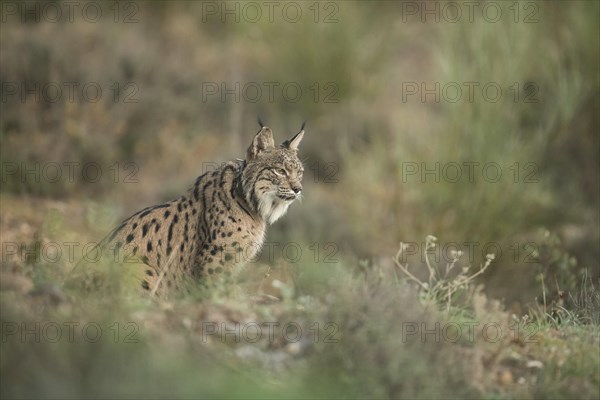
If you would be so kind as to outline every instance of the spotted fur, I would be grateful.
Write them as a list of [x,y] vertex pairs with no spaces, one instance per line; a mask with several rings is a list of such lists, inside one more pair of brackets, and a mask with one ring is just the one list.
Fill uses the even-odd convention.
[[230,277],[239,265],[255,256],[262,246],[267,225],[271,224],[283,216],[292,202],[301,195],[303,166],[297,155],[298,146],[304,135],[303,129],[291,139],[276,147],[270,127],[261,127],[247,151],[246,158],[226,163],[219,168],[199,176],[187,193],[172,201],[143,209],[125,220],[112,231],[103,242],[103,248],[116,249],[122,259],[133,256],[145,264],[145,273],[141,286],[148,293],[162,293],[170,289],[179,289],[183,279],[188,278],[210,281],[217,277]]

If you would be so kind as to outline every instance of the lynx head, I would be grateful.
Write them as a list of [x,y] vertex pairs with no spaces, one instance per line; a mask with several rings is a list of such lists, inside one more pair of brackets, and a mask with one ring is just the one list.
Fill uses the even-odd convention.
[[246,160],[246,166],[242,174],[242,185],[245,198],[249,205],[267,222],[271,224],[284,215],[291,203],[301,195],[302,186],[303,166],[297,154],[297,150],[304,134],[304,123],[299,133],[284,142],[277,148],[275,145],[271,129],[261,124],[261,129],[255,136],[247,151]]

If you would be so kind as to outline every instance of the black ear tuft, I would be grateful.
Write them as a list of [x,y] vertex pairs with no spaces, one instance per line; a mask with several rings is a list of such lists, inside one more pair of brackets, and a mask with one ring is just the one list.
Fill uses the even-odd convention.
[[304,130],[306,122],[306,120],[302,125],[300,130],[294,137],[283,142],[280,146],[280,147],[289,149],[290,150],[297,150],[300,143],[301,142],[305,132]]
[[262,120],[260,116],[258,116],[258,123],[261,128],[263,128],[265,125]]

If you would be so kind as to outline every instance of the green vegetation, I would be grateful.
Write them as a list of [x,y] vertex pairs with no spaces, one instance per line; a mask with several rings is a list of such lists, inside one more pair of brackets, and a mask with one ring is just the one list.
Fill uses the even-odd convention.
[[[513,2],[500,3],[504,17],[492,24],[476,9],[474,21],[438,22],[412,14],[399,2],[321,2],[316,24],[311,2],[300,3],[305,17],[295,24],[281,18],[223,23],[206,8],[210,2],[135,2],[137,23],[115,23],[109,9],[97,24],[76,16],[73,22],[50,23],[12,15],[1,26],[1,103],[0,274],[0,394],[2,398],[220,397],[225,398],[600,398],[600,378],[599,119],[600,95],[599,2],[521,2],[517,19]],[[237,285],[209,292],[198,291],[165,301],[142,299],[131,293],[118,268],[108,268],[103,280],[63,286],[77,261],[120,220],[143,207],[179,196],[198,175],[215,164],[244,155],[259,114],[281,141],[309,120],[301,151],[306,166],[303,200],[271,228],[260,259],[250,262]],[[81,95],[84,84],[100,85],[103,95],[95,102]],[[49,101],[48,83],[63,87],[61,99]],[[71,102],[65,83],[79,83]],[[293,87],[300,87],[303,95],[292,102]],[[124,19],[132,9],[122,9],[118,19]]]
[[[21,266],[20,274],[3,274],[2,352],[0,358],[3,397],[162,397],[287,398],[338,397],[443,398],[449,397],[536,398],[560,397],[596,398],[598,394],[600,358],[594,355],[600,344],[600,329],[597,318],[600,307],[599,290],[586,282],[587,312],[568,311],[572,305],[567,303],[560,313],[546,312],[541,308],[519,317],[504,310],[499,301],[489,300],[463,271],[456,276],[434,274],[429,282],[419,281],[417,287],[410,285],[398,264],[391,268],[365,263],[344,262],[326,266],[306,260],[295,266],[295,280],[286,282],[265,277],[266,267],[255,263],[244,273],[245,280],[226,291],[197,292],[167,301],[143,300],[126,290],[119,275],[109,275],[103,287],[92,290],[75,286],[60,289],[60,283],[69,271],[34,255]],[[461,294],[448,303],[445,288],[454,288]],[[269,273],[290,272],[291,266],[280,266]],[[489,269],[498,267],[488,262]]]

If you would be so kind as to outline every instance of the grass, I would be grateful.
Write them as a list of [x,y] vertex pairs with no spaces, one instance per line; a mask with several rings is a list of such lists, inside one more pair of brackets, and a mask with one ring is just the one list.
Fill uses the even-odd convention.
[[[537,23],[513,23],[508,1],[501,21],[421,22],[419,17],[404,19],[400,3],[339,2],[336,23],[313,23],[310,8],[301,22],[202,23],[202,2],[189,2],[175,7],[159,2],[141,2],[138,24],[72,22],[63,25],[14,19],[2,24],[0,83],[98,82],[107,94],[99,101],[23,101],[17,96],[2,102],[0,130],[2,168],[0,297],[2,329],[0,368],[2,397],[251,397],[599,398],[599,284],[598,107],[600,100],[598,2],[525,2],[539,11]],[[238,285],[209,292],[199,291],[164,302],[145,300],[129,293],[118,269],[101,284],[91,281],[93,289],[62,285],[87,243],[100,240],[119,220],[137,210],[179,196],[207,166],[243,155],[259,114],[274,129],[277,140],[297,130],[303,120],[309,120],[301,151],[305,165],[304,200],[269,230],[268,242],[297,244],[303,252],[297,263],[286,260],[279,251],[248,265]],[[403,84],[470,83],[498,82],[504,92],[499,102],[462,101],[403,100]],[[288,102],[277,91],[274,99],[223,101],[219,95],[203,99],[205,83],[298,83],[305,93],[298,102]],[[407,174],[407,165],[430,168],[464,162],[497,163],[502,169],[502,180],[490,183],[477,168],[474,181],[442,179]],[[65,329],[57,343],[20,336],[21,323],[98,324],[104,335],[94,344],[77,332],[71,341]],[[277,323],[275,339],[246,340],[230,332],[253,323]],[[34,179],[23,171],[53,163],[63,166],[61,180]],[[113,84],[136,84],[138,103],[114,101]],[[421,333],[437,324],[450,336],[459,325],[462,335],[456,342]],[[297,343],[283,337],[280,330],[292,321],[306,334]],[[448,243],[480,243],[474,255],[461,245],[447,260],[440,256]],[[96,162],[104,172],[99,182],[90,182],[81,170]],[[433,232],[441,239],[428,255],[432,242],[420,240]],[[73,180],[67,178],[69,161],[80,163]],[[498,328],[504,333],[495,341],[485,337]],[[472,324],[491,327],[465,335]],[[65,243],[78,242],[72,258]],[[133,328],[137,342],[123,342]],[[483,250],[491,242],[503,252]],[[412,246],[397,254],[399,242]]]
[[[566,311],[560,318],[541,309],[520,318],[506,311],[499,301],[488,299],[474,279],[465,278],[461,265],[459,274],[438,274],[435,263],[411,272],[420,276],[434,274],[415,286],[398,267],[340,260],[329,265],[304,258],[296,268],[271,266],[272,281],[265,282],[266,264],[256,263],[244,271],[244,279],[228,290],[201,291],[164,301],[142,299],[123,289],[121,275],[107,276],[108,284],[91,291],[77,286],[60,287],[70,265],[33,259],[25,266],[11,270],[3,269],[0,295],[3,340],[0,356],[2,398],[126,398],[130,397],[309,398],[450,398],[598,398],[600,359],[597,355],[600,329],[596,321],[599,309],[588,302],[588,314]],[[59,228],[39,209],[40,220],[31,223],[41,227],[36,236],[42,240],[50,230],[60,237],[75,233],[67,222]],[[461,288],[462,295],[447,303],[447,288]],[[583,298],[597,298],[598,290],[588,282]],[[282,268],[289,274],[277,275]]]

